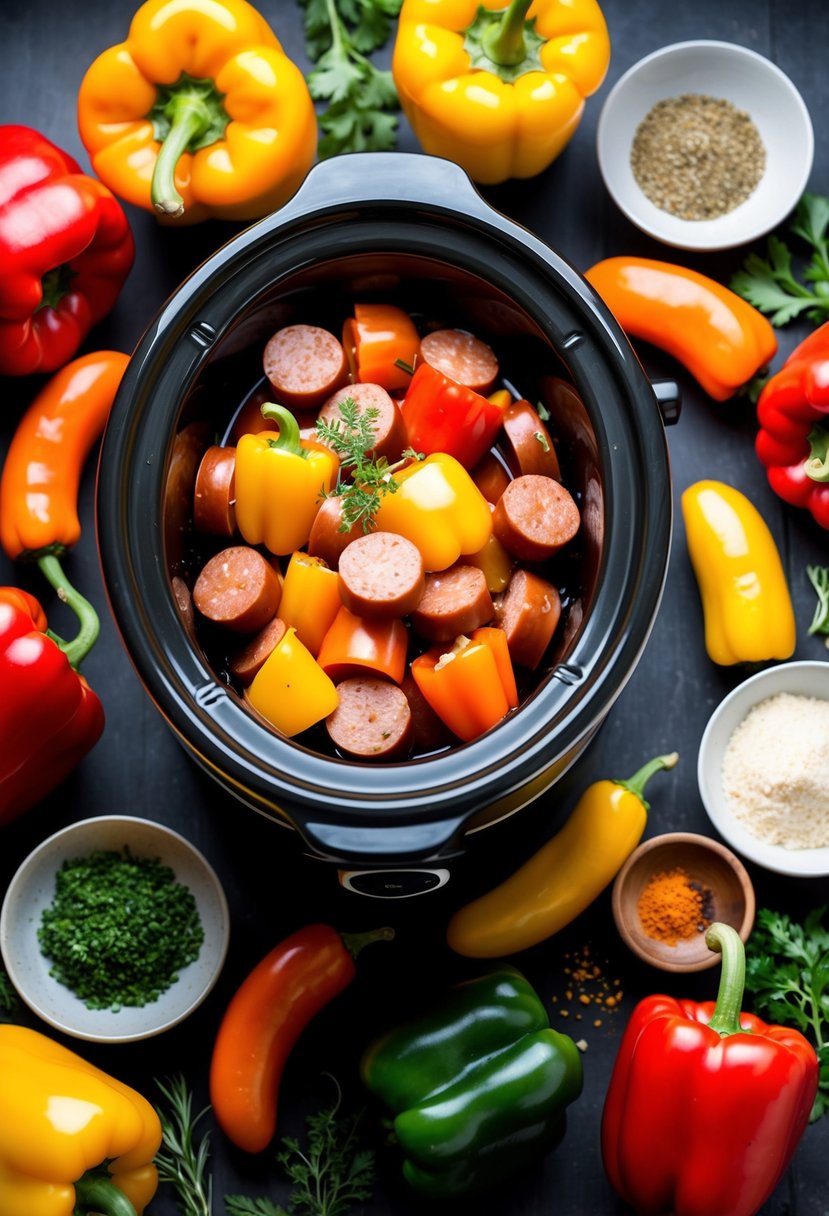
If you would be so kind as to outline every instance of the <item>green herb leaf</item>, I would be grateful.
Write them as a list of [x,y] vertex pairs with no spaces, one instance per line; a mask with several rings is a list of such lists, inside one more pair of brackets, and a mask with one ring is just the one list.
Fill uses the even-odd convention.
[[806,193],[802,196],[790,229],[791,233],[805,242],[811,249],[811,259],[801,275],[807,286],[796,278],[793,270],[791,250],[778,236],[768,238],[766,260],[753,253],[744,260],[742,269],[733,276],[730,285],[732,290],[768,316],[774,326],[782,327],[803,314],[816,325],[829,318],[829,243],[826,238],[829,225],[829,198]]
[[228,1216],[290,1216],[289,1212],[280,1205],[276,1205],[266,1198],[262,1197],[253,1199],[242,1195],[229,1194],[225,1196],[224,1200]]
[[182,1075],[178,1075],[166,1081],[155,1082],[168,1104],[168,1108],[156,1107],[162,1129],[162,1145],[155,1157],[160,1182],[169,1183],[175,1188],[178,1210],[185,1216],[212,1216],[212,1178],[208,1170],[209,1154],[209,1132],[205,1132],[198,1143],[195,1136],[197,1126],[210,1108],[206,1107],[194,1117],[192,1113],[192,1096]]

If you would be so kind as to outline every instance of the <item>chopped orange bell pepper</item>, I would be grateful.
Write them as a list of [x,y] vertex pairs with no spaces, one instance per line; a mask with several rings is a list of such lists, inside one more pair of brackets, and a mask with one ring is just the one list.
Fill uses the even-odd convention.
[[407,388],[420,353],[420,341],[418,333],[409,315],[399,307],[388,304],[355,304],[354,317],[346,319],[343,329],[343,345],[351,362],[355,379],[363,383],[377,384],[389,391]]
[[401,619],[391,617],[369,620],[353,614],[343,605],[337,613],[323,640],[318,656],[318,663],[331,678],[337,681],[356,676],[371,674],[387,677],[400,684],[404,677],[409,634]]
[[471,637],[460,636],[448,653],[435,648],[416,658],[411,665],[411,673],[424,697],[448,728],[463,741],[473,740],[500,722],[518,703],[517,689],[505,635],[499,628],[486,627],[473,631]]
[[291,556],[284,578],[279,614],[286,625],[295,627],[298,637],[314,656],[318,655],[324,638],[338,611],[342,605],[337,572],[329,568],[321,558],[297,550]]

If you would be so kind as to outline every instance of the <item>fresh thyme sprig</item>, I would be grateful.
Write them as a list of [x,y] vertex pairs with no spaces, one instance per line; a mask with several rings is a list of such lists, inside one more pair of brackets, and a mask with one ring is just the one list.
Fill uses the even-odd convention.
[[209,1152],[209,1132],[205,1132],[197,1144],[195,1135],[197,1126],[210,1108],[206,1106],[198,1115],[192,1116],[192,1096],[182,1075],[177,1075],[164,1082],[157,1080],[156,1085],[168,1103],[169,1111],[156,1107],[162,1129],[162,1145],[155,1158],[160,1181],[169,1183],[175,1188],[178,1208],[183,1216],[212,1216],[212,1178],[208,1170]]

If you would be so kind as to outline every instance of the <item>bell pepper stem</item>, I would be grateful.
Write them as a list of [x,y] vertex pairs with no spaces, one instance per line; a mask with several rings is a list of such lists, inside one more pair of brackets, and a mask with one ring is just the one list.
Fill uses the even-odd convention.
[[279,433],[278,439],[268,441],[270,446],[280,450],[304,457],[308,453],[301,447],[301,438],[299,425],[293,414],[284,406],[273,403],[266,403],[261,406],[261,412],[264,419],[277,422]]
[[719,988],[714,1012],[708,1025],[722,1037],[742,1032],[740,1017],[745,981],[745,949],[739,934],[732,926],[715,921],[706,932],[705,940],[710,950],[721,952],[722,962]]
[[390,941],[396,936],[393,928],[387,926],[360,934],[341,934],[344,945],[354,959],[365,946],[377,941]]
[[512,0],[499,21],[492,24],[482,37],[482,44],[489,58],[496,64],[507,66],[513,66],[522,62],[526,55],[526,46],[524,28],[527,13],[533,0]]
[[52,637],[66,656],[71,666],[76,670],[94,645],[99,635],[100,627],[99,619],[94,608],[67,580],[57,557],[51,554],[40,556],[37,562],[39,568],[56,592],[60,600],[68,605],[79,619],[80,626],[78,634],[68,643],[50,632]]
[[651,777],[658,771],[669,770],[675,766],[679,759],[678,752],[657,756],[640,768],[629,780],[616,780],[615,784],[620,785],[641,800],[646,810],[650,809],[649,804],[644,797],[644,788]]
[[104,1171],[88,1171],[75,1184],[75,1202],[74,1216],[84,1216],[94,1213],[104,1216],[136,1216],[135,1208],[126,1195],[115,1186],[109,1174]]
[[807,436],[810,447],[810,456],[805,460],[804,469],[807,476],[813,481],[820,483],[829,483],[829,428],[819,425],[815,425]]
[[159,213],[173,217],[181,216],[184,210],[183,200],[175,185],[174,177],[177,164],[190,144],[207,130],[211,120],[209,108],[201,97],[183,93],[173,99],[169,107],[170,129],[162,143],[154,168],[151,185],[151,199],[154,207]]

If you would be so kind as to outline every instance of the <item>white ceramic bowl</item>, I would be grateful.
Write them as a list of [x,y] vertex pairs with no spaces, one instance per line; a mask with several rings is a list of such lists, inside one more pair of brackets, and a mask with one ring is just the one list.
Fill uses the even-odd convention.
[[[639,60],[619,79],[605,100],[598,123],[597,144],[599,167],[608,190],[621,211],[644,232],[669,245],[688,250],[719,250],[745,244],[772,230],[790,213],[806,187],[813,161],[814,137],[810,116],[802,97],[787,76],[766,58],[744,47],[726,42],[698,40],[669,45]],[[655,206],[641,190],[631,170],[630,151],[637,128],[657,101],[692,93],[727,100],[752,118],[767,152],[764,175],[751,196],[731,212],[714,220],[685,221]]]
[[[182,836],[157,822],[126,816],[108,816],[80,821],[49,837],[30,853],[11,880],[0,914],[0,949],[7,972],[23,1001],[46,1023],[71,1036],[97,1042],[127,1042],[150,1037],[176,1025],[197,1008],[211,990],[223,966],[229,939],[229,915],[226,899],[218,877],[203,855]],[[193,892],[205,937],[198,958],[180,971],[178,979],[157,1000],[141,1007],[122,1007],[119,1012],[90,1009],[66,987],[49,975],[49,961],[41,954],[36,934],[44,909],[54,901],[56,875],[64,859],[85,856],[97,850],[122,850],[127,845],[135,856],[157,858],[172,869],[177,880]]]
[[751,834],[730,808],[723,792],[721,780],[723,758],[732,733],[755,705],[777,694],[786,693],[829,700],[829,662],[797,661],[767,668],[746,680],[725,697],[710,718],[702,737],[698,755],[698,781],[701,798],[712,824],[729,844],[743,856],[769,870],[792,876],[829,876],[829,846],[806,849],[793,849],[768,843]]

